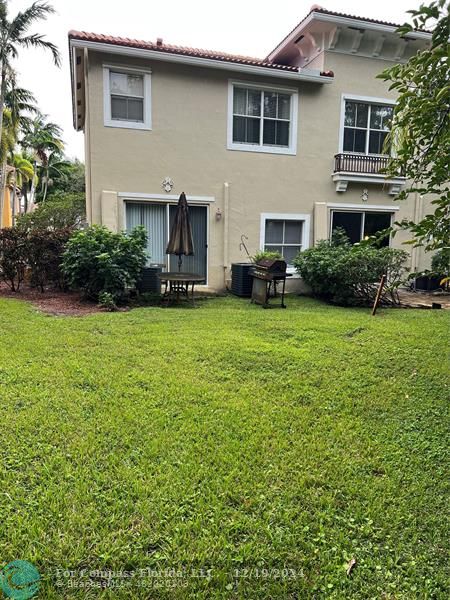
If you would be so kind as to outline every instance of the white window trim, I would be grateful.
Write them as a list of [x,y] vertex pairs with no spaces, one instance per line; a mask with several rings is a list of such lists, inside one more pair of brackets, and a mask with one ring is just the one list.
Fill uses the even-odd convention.
[[[264,251],[265,245],[265,230],[266,220],[276,219],[277,220],[284,220],[303,221],[301,247],[302,252],[310,247],[310,230],[311,218],[310,214],[280,213],[261,213],[260,222],[260,247],[261,251]],[[296,274],[295,268],[289,265],[286,272]]]
[[[131,129],[152,130],[151,105],[151,70],[131,67],[120,65],[115,65],[103,64],[103,85],[104,107],[104,126],[111,127]],[[143,122],[136,122],[124,120],[111,119],[111,104],[110,73],[111,71],[121,73],[139,74],[143,76],[144,94],[143,108],[144,110],[144,118]]]
[[[365,96],[344,93],[341,97],[341,111],[340,120],[339,143],[339,154],[354,154],[363,156],[380,157],[387,156],[383,154],[372,154],[353,152],[347,152],[343,150],[344,134],[345,108],[345,102],[348,101],[358,102],[370,104],[381,104],[388,105],[395,108],[396,101],[393,99]],[[366,140],[366,150],[368,146],[368,140]],[[365,130],[370,132],[370,127]]]
[[[363,236],[365,221],[365,213],[371,213],[378,212],[389,213],[391,217],[390,226],[392,227],[395,211],[400,209],[397,207],[393,207],[378,205],[367,205],[363,206],[350,204],[346,205],[327,203],[330,210],[329,221],[329,239],[331,239],[333,229],[333,213],[338,212],[343,212],[362,213],[363,217],[361,220],[360,242],[363,240]],[[392,247],[392,232],[389,236],[389,247]]]
[[[252,152],[289,155],[296,155],[297,151],[298,109],[298,90],[293,88],[267,86],[250,82],[234,80],[228,80],[228,100],[227,123],[227,149],[230,150]],[[233,92],[234,86],[238,86],[248,88],[252,88],[264,91],[271,91],[291,95],[290,120],[289,143],[289,147],[281,147],[249,144],[233,142]]]

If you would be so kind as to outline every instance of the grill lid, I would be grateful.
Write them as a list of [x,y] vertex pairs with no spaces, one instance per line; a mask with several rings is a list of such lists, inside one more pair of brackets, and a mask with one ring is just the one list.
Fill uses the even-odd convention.
[[263,269],[271,273],[286,273],[287,264],[284,260],[276,259],[260,259],[256,264],[259,269]]

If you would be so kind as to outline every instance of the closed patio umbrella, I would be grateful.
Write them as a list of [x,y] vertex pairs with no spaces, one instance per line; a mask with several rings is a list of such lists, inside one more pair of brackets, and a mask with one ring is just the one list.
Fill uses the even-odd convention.
[[182,259],[182,255],[189,256],[194,254],[194,248],[191,225],[189,215],[189,209],[186,198],[185,193],[182,192],[179,199],[175,216],[166,250],[166,254],[178,255],[178,270],[181,271]]

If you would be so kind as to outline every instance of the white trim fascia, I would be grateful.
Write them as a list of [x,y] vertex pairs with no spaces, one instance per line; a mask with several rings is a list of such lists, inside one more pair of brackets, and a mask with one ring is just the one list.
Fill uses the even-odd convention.
[[[301,251],[307,250],[310,246],[310,237],[311,215],[306,213],[260,213],[260,250],[264,250],[265,240],[265,223],[267,219],[290,220],[294,220],[303,221],[304,223],[302,227],[302,234]],[[288,266],[287,273],[296,273],[295,268],[289,268]]]
[[72,75],[72,94],[73,116],[73,123],[75,130],[79,131],[81,129],[78,124],[77,95],[78,97],[77,90],[76,55],[76,49],[74,46],[71,53]]
[[125,64],[109,63],[103,63],[102,66],[111,70],[117,70],[124,73],[130,72],[128,73],[147,74],[151,74],[152,72],[151,68],[143,67],[137,67]]
[[332,174],[333,181],[337,181],[346,180],[351,182],[374,183],[385,183],[389,185],[395,183],[403,184],[407,179],[404,177],[387,178],[382,175],[372,174],[373,173],[361,174],[356,174],[349,172],[337,172]]
[[[127,66],[102,64],[103,76],[103,103],[104,127],[110,127],[151,131],[152,130],[151,97],[151,70],[147,69],[139,69]],[[135,73],[142,74],[143,78],[144,95],[143,100],[144,119],[143,122],[125,121],[113,119],[111,117],[110,71],[115,71],[121,73]]]
[[[298,124],[298,108],[299,100],[298,89],[292,88],[268,86],[269,85],[258,85],[257,83],[229,79],[228,84],[227,130],[227,150],[272,154],[291,155],[297,155]],[[256,89],[291,94],[291,101],[289,143],[289,147],[281,147],[249,144],[233,142],[233,86],[240,86],[253,88]]]
[[[323,13],[312,13],[311,15],[316,21],[329,22],[335,24],[354,28],[358,22],[358,24],[363,29],[386,33],[396,33],[398,27],[394,26],[369,22],[363,19],[359,19],[330,15]],[[404,37],[411,39],[431,40],[432,34],[427,32],[417,31],[413,31],[406,34]],[[302,25],[305,26],[306,22]]]
[[334,210],[344,210],[348,209],[360,211],[362,212],[371,210],[376,211],[381,211],[388,212],[401,210],[399,206],[389,205],[378,205],[368,204],[360,205],[362,204],[342,203],[327,203],[327,208]]
[[268,67],[264,67],[196,57],[176,54],[166,53],[158,51],[120,46],[112,44],[71,39],[70,41],[71,47],[75,47],[86,48],[100,52],[125,56],[129,56],[160,61],[170,62],[237,72],[257,75],[265,77],[271,77],[319,83],[324,84],[331,84],[335,78],[313,73],[307,73],[299,71],[285,71]]
[[265,57],[269,60],[272,60],[274,56],[293,40],[297,38],[299,34],[299,32],[306,28],[314,18],[314,14],[312,12],[305,20],[301,21],[297,27],[285,38]]
[[384,104],[393,106],[397,103],[396,99],[390,98],[385,98],[360,95],[349,93],[342,93],[341,98],[343,100],[353,100],[359,102],[365,102],[375,104]]
[[[179,195],[171,194],[157,194],[147,193],[125,192],[118,192],[118,197],[119,197],[126,201],[127,200],[154,200],[170,202],[178,202],[179,198]],[[186,198],[188,202],[204,203],[206,204],[210,203],[215,202],[215,197],[207,196],[187,195]]]

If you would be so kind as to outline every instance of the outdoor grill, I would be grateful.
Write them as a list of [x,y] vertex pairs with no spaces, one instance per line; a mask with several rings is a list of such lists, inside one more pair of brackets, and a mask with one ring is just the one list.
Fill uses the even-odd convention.
[[[256,263],[252,269],[251,273],[253,280],[251,302],[260,304],[265,308],[269,307],[269,302],[270,298],[280,298],[280,304],[275,306],[285,308],[284,299],[286,278],[291,276],[291,274],[286,273],[287,263],[283,260],[262,259]],[[281,292],[276,286],[281,286]]]

